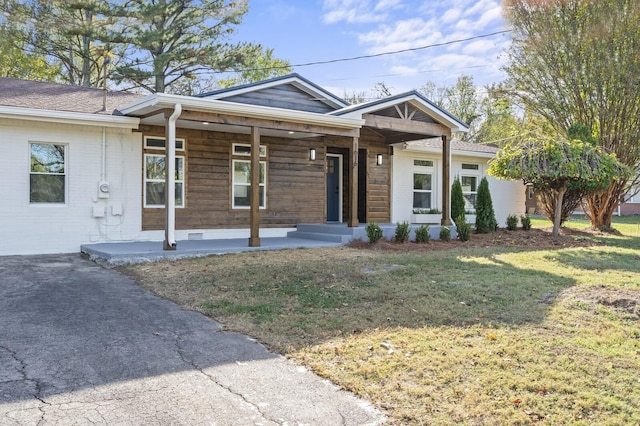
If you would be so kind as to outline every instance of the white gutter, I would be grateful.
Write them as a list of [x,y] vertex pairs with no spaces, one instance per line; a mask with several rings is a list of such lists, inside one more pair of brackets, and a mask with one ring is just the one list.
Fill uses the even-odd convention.
[[167,163],[166,167],[167,171],[166,203],[167,213],[167,227],[166,240],[167,246],[176,248],[175,231],[175,168],[176,148],[175,144],[176,132],[176,122],[182,111],[181,103],[176,103],[174,107],[174,111],[168,119],[167,138],[166,144],[167,154]]
[[[495,158],[496,154],[495,153],[481,152],[475,151],[457,150],[451,149],[451,155],[483,158],[487,158],[490,159]],[[414,147],[410,146],[406,148],[402,148],[403,151],[410,152],[432,153],[439,154],[443,153],[441,148],[426,148]]]
[[337,117],[324,114],[247,104],[233,103],[226,101],[157,93],[138,100],[118,109],[124,115],[143,115],[160,109],[171,108],[179,102],[185,110],[220,113],[252,118],[319,125],[347,129],[358,129],[362,127],[365,121],[360,118]]
[[4,106],[0,106],[0,118],[7,119],[14,119],[34,121],[65,124],[108,127],[112,128],[137,129],[141,119],[134,117],[127,117],[102,114],[96,114],[64,111],[44,110],[29,108]]

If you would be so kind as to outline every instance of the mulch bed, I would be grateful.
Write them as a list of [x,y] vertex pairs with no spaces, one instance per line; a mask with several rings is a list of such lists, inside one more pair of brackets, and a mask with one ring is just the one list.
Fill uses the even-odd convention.
[[562,228],[559,236],[553,236],[551,232],[552,228],[535,228],[528,231],[519,230],[515,231],[510,231],[506,229],[498,229],[495,233],[483,234],[472,234],[470,240],[465,242],[454,240],[448,242],[437,240],[431,240],[427,243],[420,244],[415,242],[397,243],[393,241],[385,240],[372,244],[367,241],[354,241],[348,245],[354,248],[364,249],[394,251],[436,251],[458,249],[466,247],[500,247],[548,249],[571,247],[587,247],[600,244],[593,237],[597,234],[593,232]]

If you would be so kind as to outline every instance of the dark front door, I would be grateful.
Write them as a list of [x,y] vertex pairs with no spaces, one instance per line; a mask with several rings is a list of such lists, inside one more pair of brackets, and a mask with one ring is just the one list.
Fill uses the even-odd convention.
[[337,222],[341,221],[341,161],[341,157],[338,155],[327,155],[326,193],[327,218],[327,222]]

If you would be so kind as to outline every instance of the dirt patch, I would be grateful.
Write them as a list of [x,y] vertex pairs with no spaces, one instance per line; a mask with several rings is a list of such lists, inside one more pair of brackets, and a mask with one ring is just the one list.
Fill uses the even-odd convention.
[[567,296],[578,302],[586,303],[591,306],[600,305],[610,307],[623,312],[635,318],[640,319],[640,290],[613,288],[603,285],[598,286],[584,287],[578,287],[569,291]]
[[595,239],[596,233],[571,229],[561,229],[560,235],[553,236],[550,228],[535,228],[528,231],[519,230],[515,231],[500,229],[494,233],[484,234],[472,234],[471,239],[465,242],[458,240],[448,242],[437,240],[431,240],[427,243],[418,243],[414,242],[398,243],[387,240],[382,240],[374,244],[364,241],[355,241],[350,243],[350,247],[363,249],[397,251],[436,251],[456,249],[467,247],[515,247],[545,249],[572,247],[587,247],[599,244]]

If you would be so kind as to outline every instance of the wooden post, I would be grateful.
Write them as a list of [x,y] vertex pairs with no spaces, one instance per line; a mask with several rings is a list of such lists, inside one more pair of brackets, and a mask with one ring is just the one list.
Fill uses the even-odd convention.
[[445,135],[442,135],[442,155],[443,159],[442,182],[442,214],[441,225],[452,225],[450,214],[451,202],[450,188],[451,186],[450,180],[451,166],[451,143],[450,138]]
[[260,212],[260,133],[259,128],[255,126],[251,128],[251,172],[250,177],[251,181],[250,192],[250,230],[249,247],[260,247],[261,244],[259,234]]
[[348,227],[356,227],[359,225],[358,216],[358,141],[359,141],[358,137],[353,137],[350,152],[351,167],[349,167],[349,210]]

